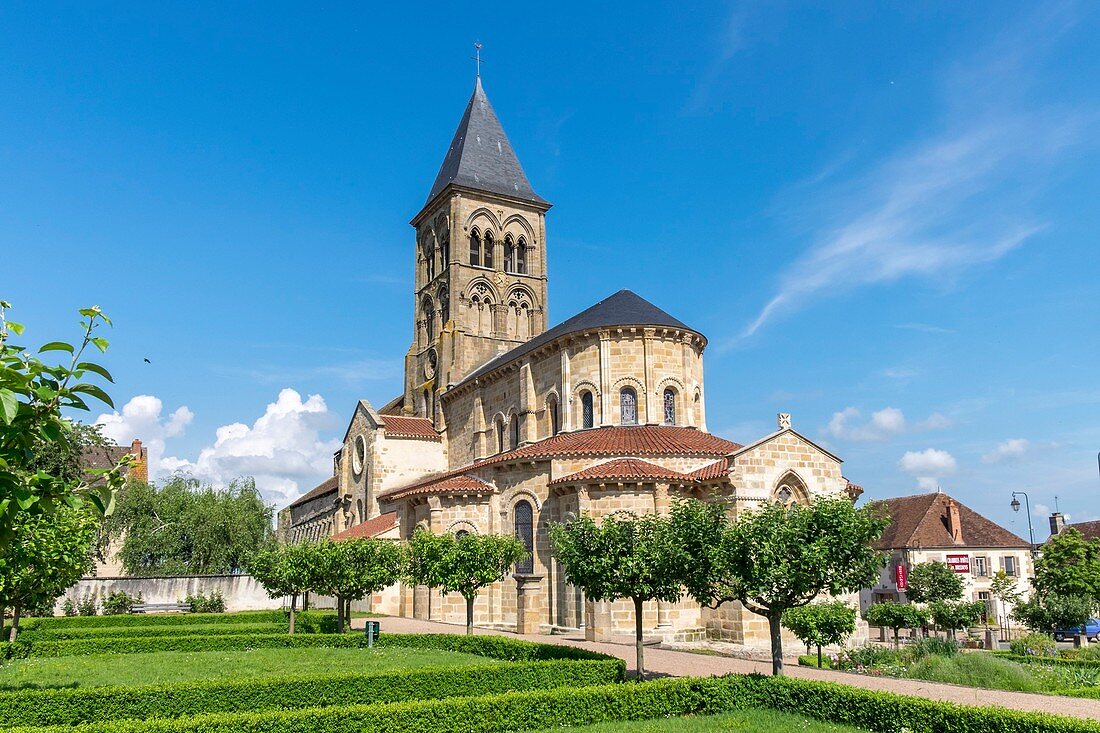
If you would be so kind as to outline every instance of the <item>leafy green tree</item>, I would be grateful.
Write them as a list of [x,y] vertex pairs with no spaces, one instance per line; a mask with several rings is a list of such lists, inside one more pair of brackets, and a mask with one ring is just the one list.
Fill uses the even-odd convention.
[[8,302],[0,301],[0,546],[12,540],[13,525],[23,512],[51,514],[60,506],[78,507],[87,502],[100,514],[110,514],[114,494],[123,483],[122,471],[127,460],[88,481],[83,474],[56,470],[37,456],[70,455],[79,449],[80,433],[62,412],[88,412],[88,398],[114,406],[104,389],[86,378],[98,377],[109,382],[113,381],[109,372],[99,364],[84,360],[84,353],[90,345],[104,352],[108,347],[107,340],[95,334],[98,329],[111,322],[97,307],[81,309],[81,340],[77,346],[61,341],[49,342],[39,348],[37,354],[61,352],[67,355],[61,364],[49,364],[10,339],[24,334],[24,326],[7,319]]
[[929,619],[928,613],[922,609],[910,604],[903,604],[890,601],[886,601],[871,605],[863,615],[869,624],[892,629],[894,634],[894,645],[896,650],[900,647],[899,630],[903,628],[915,629],[923,626],[928,623]]
[[1007,604],[1017,605],[1021,594],[1019,588],[1017,579],[1007,574],[1002,568],[996,572],[991,579],[990,586],[990,595],[999,602],[1001,607],[1001,617],[1008,618],[1005,609]]
[[956,601],[962,598],[964,587],[964,582],[961,576],[944,563],[936,560],[913,565],[908,574],[908,587],[905,592],[909,601],[917,603],[931,603],[939,601]]
[[822,667],[822,647],[833,644],[840,644],[855,631],[856,611],[842,601],[825,602],[788,609],[782,616],[782,624],[791,631],[806,645],[808,650],[811,645],[816,646],[818,662],[818,667]]
[[465,534],[461,538],[451,534],[435,535],[419,529],[414,534],[409,546],[409,573],[413,582],[442,589],[445,593],[456,592],[462,595],[466,602],[466,633],[473,635],[474,604],[480,590],[507,577],[514,565],[527,557],[527,551],[518,539],[511,536]]
[[964,629],[977,623],[986,609],[984,601],[935,601],[928,605],[934,624],[939,627],[951,632],[953,639],[957,630]]
[[1035,562],[1035,587],[1039,592],[1064,597],[1089,598],[1094,605],[1100,603],[1100,538],[1087,539],[1076,529],[1068,528],[1051,538],[1042,548],[1042,552]]
[[311,543],[302,543],[275,548],[263,549],[253,554],[247,564],[248,572],[262,584],[271,598],[290,597],[289,620],[288,631],[292,636],[295,632],[297,598],[320,584],[317,571],[318,567],[316,546]]
[[404,573],[406,552],[404,547],[391,541],[364,538],[337,542],[325,539],[314,546],[316,577],[314,589],[337,599],[337,633],[343,633],[345,629],[345,619],[350,613],[351,602],[384,589],[398,581]]
[[1051,633],[1058,629],[1073,628],[1084,624],[1091,615],[1094,607],[1091,599],[1077,596],[1064,596],[1052,593],[1037,592],[1027,601],[1016,605],[1011,615],[1016,620],[1032,631]]
[[674,602],[682,598],[683,590],[670,560],[674,553],[668,518],[649,515],[636,516],[631,514],[619,513],[605,516],[599,525],[590,517],[584,515],[565,524],[556,523],[551,526],[550,539],[556,557],[562,565],[569,583],[584,590],[587,598],[596,601],[612,601],[627,597],[633,601],[635,618],[637,680],[644,679],[642,614],[644,602],[652,600]]
[[12,609],[12,624],[9,641],[15,641],[18,635],[20,617],[26,609],[49,607],[92,566],[91,550],[99,520],[87,506],[76,508],[62,506],[49,513],[22,512],[16,515],[10,540],[0,551],[0,607]]
[[224,490],[202,485],[193,478],[175,476],[162,486],[133,481],[128,482],[117,498],[115,513],[103,524],[107,536],[122,539],[118,556],[127,572],[134,575],[179,575],[236,573],[243,569],[248,558],[257,551],[275,545],[272,525],[273,507],[264,502],[251,478],[235,480]]
[[807,506],[797,504],[787,507],[773,502],[753,511],[745,511],[732,523],[724,506],[694,500],[675,503],[671,515],[677,573],[691,596],[703,606],[716,607],[728,601],[740,601],[747,610],[765,617],[769,621],[774,675],[783,674],[781,619],[785,611],[805,605],[822,594],[839,595],[856,591],[872,583],[887,558],[872,547],[889,522],[876,505],[857,509],[847,499],[820,499]]

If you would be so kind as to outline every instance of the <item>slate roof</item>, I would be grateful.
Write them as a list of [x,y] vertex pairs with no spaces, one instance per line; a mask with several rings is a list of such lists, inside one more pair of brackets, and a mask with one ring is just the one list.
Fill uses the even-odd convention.
[[551,481],[549,485],[555,485],[591,481],[613,481],[646,480],[690,483],[694,480],[688,475],[642,460],[631,458],[619,458],[595,465]]
[[130,454],[132,449],[130,446],[106,445],[92,445],[84,448],[81,455],[82,467],[86,469],[113,469],[123,457]]
[[495,112],[486,95],[479,77],[426,202],[430,202],[450,184],[503,195],[545,205],[549,204],[534,192],[527,178]]
[[662,326],[698,332],[630,290],[623,289],[511,350],[491,360],[475,370],[458,384],[463,384],[568,334],[602,328],[621,326]]
[[1028,548],[1030,543],[957,501],[961,527],[961,544],[955,544],[947,528],[947,507],[951,498],[944,493],[933,493],[887,499],[872,503],[887,505],[892,521],[879,541],[875,545],[876,549],[934,548],[938,547],[1015,548]]
[[288,508],[302,505],[312,500],[330,493],[334,493],[338,487],[338,478],[333,476],[291,503]]
[[361,538],[371,538],[384,533],[396,527],[398,523],[396,511],[385,513],[344,530],[332,536],[332,540],[337,541]]
[[384,425],[387,437],[398,437],[428,439],[437,442],[441,442],[441,436],[435,429],[431,420],[426,418],[405,416],[383,415],[381,417]]

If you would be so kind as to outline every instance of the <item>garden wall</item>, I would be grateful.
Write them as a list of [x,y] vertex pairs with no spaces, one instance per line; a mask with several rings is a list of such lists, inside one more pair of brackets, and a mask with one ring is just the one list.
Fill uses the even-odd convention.
[[200,576],[144,577],[88,577],[82,579],[55,603],[55,614],[60,615],[62,602],[69,597],[76,599],[94,596],[101,607],[104,598],[111,592],[123,591],[132,596],[140,593],[146,603],[172,603],[183,600],[188,595],[209,594],[216,590],[220,591],[226,603],[226,611],[257,610],[272,610],[284,607],[284,598],[270,598],[262,586],[250,575],[205,575]]

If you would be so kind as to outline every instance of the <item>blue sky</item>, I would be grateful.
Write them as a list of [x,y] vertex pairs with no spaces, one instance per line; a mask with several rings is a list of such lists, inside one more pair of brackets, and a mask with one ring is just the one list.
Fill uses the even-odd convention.
[[74,334],[76,307],[98,303],[116,320],[108,362],[121,415],[104,417],[112,436],[153,442],[162,470],[185,468],[218,483],[248,472],[280,503],[324,478],[332,450],[358,397],[381,405],[399,392],[401,360],[411,338],[413,236],[408,222],[422,204],[473,86],[472,41],[484,42],[483,82],[536,190],[555,204],[548,218],[552,323],[628,286],[706,333],[708,428],[743,443],[771,432],[776,411],[792,412],[795,428],[845,457],[845,473],[879,498],[937,486],[1022,534],[1027,520],[1007,509],[1011,490],[1029,491],[1040,537],[1055,501],[1076,520],[1100,516],[1100,317],[1097,255],[1100,103],[1100,8],[1090,3],[725,4],[651,7],[564,3],[526,9],[513,4],[388,6],[191,3],[178,5],[5,3],[0,16],[0,250],[5,254],[2,292],[34,341]]

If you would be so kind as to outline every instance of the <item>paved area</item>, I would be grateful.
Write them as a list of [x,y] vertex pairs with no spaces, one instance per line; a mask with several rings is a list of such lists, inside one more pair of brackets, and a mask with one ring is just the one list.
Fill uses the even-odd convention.
[[[938,683],[869,676],[797,666],[797,659],[792,659],[785,668],[790,677],[833,681],[858,687],[968,705],[996,706],[1025,711],[1060,714],[1075,717],[1100,720],[1100,700],[1085,699],[972,688]],[[735,673],[755,673],[770,674],[770,663],[646,647],[645,658],[648,676],[708,676]],[[523,635],[477,628],[475,633],[508,636],[540,642],[574,646],[620,657],[632,672],[634,667],[634,643],[588,642],[576,635]],[[382,618],[383,633],[463,633],[464,626],[396,617]],[[356,619],[353,625],[362,628],[363,619]]]

